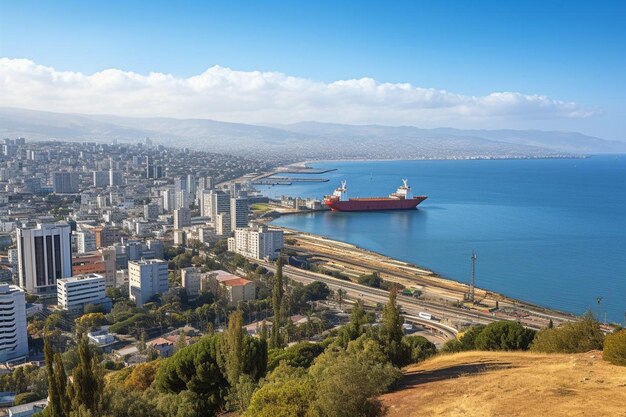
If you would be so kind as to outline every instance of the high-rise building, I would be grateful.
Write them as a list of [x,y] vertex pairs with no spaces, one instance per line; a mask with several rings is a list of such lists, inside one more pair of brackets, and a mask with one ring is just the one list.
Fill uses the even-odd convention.
[[175,190],[171,189],[166,189],[162,191],[162,197],[163,207],[164,211],[169,212],[173,211],[175,208],[175,197],[176,193]]
[[160,205],[151,203],[149,204],[144,205],[144,218],[148,220],[153,220],[158,218],[159,214],[159,206]]
[[19,285],[29,293],[45,295],[51,293],[56,293],[56,279],[70,277],[72,272],[71,228],[68,224],[59,223],[57,224],[39,224],[34,228],[19,228],[17,231]]
[[197,184],[195,176],[193,174],[189,174],[187,175],[186,186],[186,190],[189,195],[194,196],[195,196]]
[[199,190],[199,195],[200,215],[206,217],[211,217],[211,201],[212,197],[209,190]]
[[277,230],[269,229],[265,226],[257,226],[249,228],[236,230],[234,238],[229,238],[229,250],[247,257],[258,259],[274,259],[279,255],[280,251],[283,247],[284,242],[282,230]]
[[53,189],[54,193],[60,194],[64,194],[79,193],[79,178],[77,173],[71,172],[54,172],[52,175]]
[[25,178],[23,181],[23,192],[26,193],[38,194],[41,193],[41,178],[31,177],[29,178]]
[[94,187],[103,188],[109,185],[109,172],[107,171],[94,171],[93,174],[93,183]]
[[185,208],[175,209],[173,214],[174,222],[174,229],[181,229],[185,227],[191,227],[191,213],[189,209]]
[[231,230],[234,230],[238,228],[243,228],[247,227],[248,223],[248,200],[245,198],[230,198],[230,210]]
[[18,287],[4,283],[0,285],[0,326],[0,362],[4,363],[22,359],[27,357],[29,351],[28,346],[27,325],[25,295],[24,291]]
[[229,236],[232,230],[231,227],[231,220],[230,213],[218,213],[215,219],[215,228],[217,236]]
[[95,233],[91,230],[85,229],[76,232],[76,248],[77,253],[85,253],[90,252],[96,250],[96,242]]
[[113,186],[117,186],[122,185],[123,181],[123,176],[121,171],[113,170],[109,170],[109,185],[113,187]]
[[209,176],[205,176],[207,177],[203,177],[199,178],[199,188],[202,189],[206,190],[210,190],[214,188],[214,185],[213,178]]
[[128,261],[129,287],[129,291],[130,299],[136,302],[137,306],[141,306],[145,303],[152,297],[157,294],[162,294],[168,290],[168,265],[167,261],[154,259],[152,260]]
[[187,191],[187,176],[183,175],[184,176],[178,176],[174,178],[174,187],[177,192],[183,191]]
[[94,229],[95,235],[96,247],[99,248],[111,246],[115,243],[119,242],[122,236],[122,232],[121,229],[113,227],[98,227]]
[[177,209],[184,208],[188,208],[190,204],[190,195],[186,190],[182,190],[178,191],[178,189],[175,193],[175,199],[174,208]]
[[219,213],[228,213],[230,216],[230,195],[222,191],[217,191],[213,190],[209,192],[210,198],[210,215],[211,219],[215,221]]
[[98,305],[105,311],[109,310],[111,306],[111,300],[105,294],[106,287],[105,276],[93,273],[91,274],[83,274],[57,280],[57,295],[58,305],[65,310],[74,311],[84,311],[84,307],[88,304]]

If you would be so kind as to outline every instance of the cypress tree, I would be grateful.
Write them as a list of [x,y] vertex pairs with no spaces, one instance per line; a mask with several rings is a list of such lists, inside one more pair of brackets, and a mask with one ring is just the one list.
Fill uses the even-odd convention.
[[103,378],[101,369],[96,357],[90,349],[86,335],[81,335],[79,341],[78,347],[79,363],[73,373],[73,380],[71,393],[72,395],[72,409],[78,410],[83,406],[88,410],[97,415],[102,406]]
[[224,347],[225,371],[226,377],[231,386],[235,386],[239,380],[239,378],[243,371],[243,313],[238,309],[229,316],[228,327],[223,339]]
[[384,307],[381,327],[380,332],[381,339],[384,348],[391,362],[395,365],[400,366],[404,360],[404,347],[402,343],[403,333],[402,325],[404,320],[402,318],[396,301],[397,295],[397,291],[394,283],[389,292],[389,298],[388,303]]
[[44,352],[48,382],[48,394],[49,402],[45,412],[47,417],[65,417],[68,415],[66,405],[67,402],[65,397],[66,393],[65,388],[66,379],[60,355],[54,353],[48,336],[44,337]]
[[272,305],[274,316],[274,320],[272,324],[272,328],[270,344],[271,348],[278,348],[282,347],[282,342],[280,332],[283,320],[283,303],[284,291],[282,267],[282,259],[278,258],[276,272],[274,278],[274,283],[272,293]]

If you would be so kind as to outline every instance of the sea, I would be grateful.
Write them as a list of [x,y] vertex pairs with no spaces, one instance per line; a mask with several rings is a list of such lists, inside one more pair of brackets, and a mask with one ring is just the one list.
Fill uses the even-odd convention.
[[280,216],[273,224],[346,242],[427,268],[447,278],[466,283],[470,280],[472,251],[476,254],[476,286],[562,311],[578,314],[590,311],[609,321],[623,323],[626,318],[626,154],[573,159],[390,161],[331,161],[310,163],[312,168],[336,170],[323,174],[292,175],[310,178],[328,178],[329,182],[297,183],[290,185],[256,187],[271,197],[286,196],[321,199],[346,180],[350,197],[387,196],[407,179],[414,194],[429,196],[416,210],[391,212],[325,212]]

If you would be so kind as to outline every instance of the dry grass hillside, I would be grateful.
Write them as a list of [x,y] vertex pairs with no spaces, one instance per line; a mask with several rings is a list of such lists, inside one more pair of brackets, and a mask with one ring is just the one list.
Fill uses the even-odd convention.
[[404,378],[395,390],[382,396],[381,400],[388,409],[388,417],[460,416],[469,417],[496,416],[500,417],[527,416],[557,417],[590,416],[626,416],[626,367],[619,367],[603,361],[600,352],[591,352],[583,354],[538,354],[526,352],[465,352],[459,354],[439,356],[406,369]]

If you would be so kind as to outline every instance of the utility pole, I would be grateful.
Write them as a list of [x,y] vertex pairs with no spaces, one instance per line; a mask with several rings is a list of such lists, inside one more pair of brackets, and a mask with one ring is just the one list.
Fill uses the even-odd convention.
[[470,294],[470,301],[473,305],[475,301],[475,267],[476,259],[477,259],[476,255],[472,250],[471,263],[471,273]]

